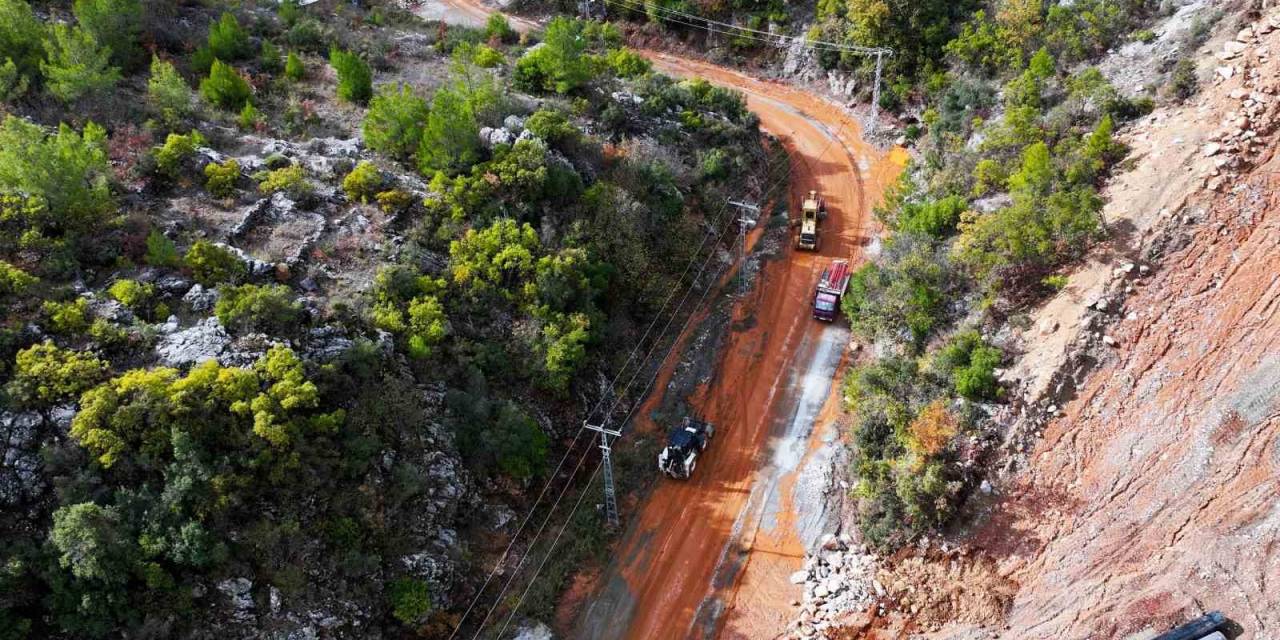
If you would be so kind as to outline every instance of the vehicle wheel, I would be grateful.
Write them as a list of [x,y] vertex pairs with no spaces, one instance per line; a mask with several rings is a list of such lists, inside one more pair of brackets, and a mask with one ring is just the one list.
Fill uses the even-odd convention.
[[686,475],[686,478],[690,478],[693,474],[693,473],[696,468],[697,461],[696,456],[694,460],[690,461]]

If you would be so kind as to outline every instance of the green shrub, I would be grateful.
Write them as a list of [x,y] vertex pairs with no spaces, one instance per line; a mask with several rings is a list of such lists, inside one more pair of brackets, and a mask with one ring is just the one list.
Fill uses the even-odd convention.
[[494,222],[490,227],[479,229],[470,229],[459,239],[450,243],[450,254],[453,279],[456,283],[476,292],[499,290],[508,296],[516,296],[515,288],[536,270],[536,254],[541,250],[541,243],[535,230],[527,223],[521,225],[510,218]]
[[592,75],[589,63],[585,56],[587,41],[582,36],[582,22],[558,15],[547,26],[542,46],[527,51],[517,62],[513,76],[517,85],[528,91],[553,91],[564,95],[576,90],[590,80]]
[[652,66],[651,62],[643,56],[625,48],[620,48],[609,51],[604,58],[606,63],[618,77],[627,78],[633,78],[645,75],[651,70]]
[[281,153],[276,152],[267,156],[263,162],[268,170],[275,170],[291,166],[292,162],[288,157]]
[[569,120],[568,116],[562,111],[544,107],[529,116],[524,126],[535,135],[553,145],[559,145],[576,142],[580,139],[581,133]]
[[942,238],[954,231],[962,213],[966,210],[968,203],[964,198],[957,196],[950,196],[943,199],[929,202],[904,204],[897,218],[897,229],[906,232],[926,235],[937,238]]
[[108,370],[108,364],[87,353],[62,349],[48,341],[19,351],[16,358],[16,365],[13,378],[8,387],[11,396],[29,404],[47,404],[72,399],[104,379]]
[[259,55],[260,64],[263,71],[274,74],[284,69],[279,48],[274,45],[270,40],[263,39]]
[[155,290],[154,285],[141,283],[130,279],[120,279],[113,283],[108,290],[108,295],[136,313],[149,303],[154,296]]
[[149,265],[159,267],[175,267],[181,265],[181,259],[174,242],[158,230],[152,229],[146,239],[146,247],[145,262]]
[[334,48],[330,50],[329,59],[338,76],[337,96],[344,101],[360,104],[366,103],[372,95],[372,75],[367,63],[356,54],[338,49]]
[[493,13],[488,18],[484,29],[483,36],[485,40],[506,43],[513,43],[519,39],[519,35],[510,25],[506,17],[500,13]]
[[412,194],[400,189],[391,189],[377,193],[376,198],[379,205],[380,209],[386,213],[392,213],[407,210],[413,203],[414,199]]
[[40,21],[36,18],[29,5],[25,0],[0,0],[0,60],[11,60],[21,78],[29,84],[35,82],[38,77],[40,64],[44,58],[44,48],[45,30]]
[[299,19],[303,17],[304,11],[297,0],[282,0],[277,8],[277,15],[286,26],[292,26],[297,23]]
[[230,61],[247,59],[253,54],[252,46],[247,33],[240,25],[235,16],[229,12],[224,12],[217,21],[211,24],[208,35],[207,46],[208,52],[212,59]]
[[232,67],[215,58],[210,69],[209,76],[201,81],[199,88],[201,95],[212,104],[227,109],[239,108],[248,101],[251,95],[251,88],[247,81]]
[[30,80],[22,74],[12,59],[5,59],[0,65],[0,103],[9,102],[24,95],[30,87]]
[[55,334],[71,336],[82,333],[89,327],[90,314],[87,300],[82,297],[68,302],[46,301],[42,303],[42,312],[47,319],[51,329]]
[[419,169],[425,175],[431,175],[437,171],[460,172],[474,164],[480,157],[479,127],[473,107],[465,96],[450,88],[439,88],[434,96],[417,154]]
[[[0,194],[24,194],[23,208],[30,217],[28,229],[56,237],[86,233],[114,211],[109,180],[111,171],[107,156],[105,130],[90,121],[80,135],[64,123],[51,135],[37,125],[9,114],[0,125]],[[6,217],[21,214],[1,208]]]
[[195,280],[206,287],[226,283],[236,283],[246,275],[246,267],[240,258],[228,250],[205,240],[199,240],[189,248],[184,259],[184,264],[192,273]]
[[1199,89],[1199,82],[1196,72],[1196,65],[1192,59],[1185,58],[1178,61],[1170,75],[1168,87],[1169,94],[1179,101],[1184,101],[1197,93]]
[[446,401],[450,422],[454,427],[459,449],[469,466],[479,474],[486,477],[500,474],[521,481],[531,479],[546,472],[549,439],[536,422],[511,401],[498,399],[491,394],[483,373],[472,365],[466,369],[456,387],[447,392]]
[[1054,291],[1059,291],[1065,288],[1069,282],[1069,277],[1062,274],[1055,274],[1042,278],[1041,283],[1046,287]]
[[285,67],[285,75],[289,80],[296,81],[302,80],[305,76],[305,68],[303,63],[296,53],[291,51],[287,57]]
[[325,44],[328,39],[325,27],[317,20],[309,16],[298,21],[285,33],[285,41],[293,48],[313,53],[320,54],[326,49]]
[[153,57],[150,69],[150,77],[148,81],[148,98],[151,105],[161,116],[164,122],[172,126],[180,122],[192,114],[193,91],[170,62]]
[[389,596],[394,617],[406,625],[414,626],[421,623],[427,614],[431,612],[432,606],[428,585],[423,581],[413,578],[406,577],[397,579],[391,583],[389,590]]
[[[100,585],[124,585],[138,558],[138,550],[123,516],[115,506],[103,507],[90,501],[59,507],[53,514],[53,522],[49,538],[58,555],[58,564],[76,579]],[[110,598],[119,597],[122,592]]]
[[591,323],[587,314],[576,313],[572,314],[555,314],[543,325],[540,349],[543,354],[542,368],[545,375],[539,379],[539,384],[549,389],[560,391],[565,390],[585,359],[587,343],[593,338],[590,333]]
[[222,163],[211,163],[205,166],[204,173],[206,177],[206,187],[210,193],[216,197],[223,198],[231,197],[235,192],[237,183],[241,175],[240,165],[233,157]]
[[266,195],[280,192],[284,193],[294,200],[304,200],[312,195],[315,187],[307,180],[304,169],[297,165],[290,166],[268,172],[259,184],[259,190]]
[[110,50],[112,62],[126,70],[138,69],[145,61],[145,53],[140,44],[141,27],[143,14],[142,3],[138,0],[76,0],[73,6],[73,11],[79,25],[92,35],[95,40]]
[[443,340],[447,332],[446,319],[443,306],[435,296],[421,296],[409,301],[407,329],[410,333],[408,344],[410,356],[421,359],[430,356],[433,348]]
[[194,130],[187,134],[179,134],[171,133],[167,135],[165,143],[154,150],[154,156],[157,169],[163,174],[171,178],[177,177],[181,172],[183,165],[195,155],[197,148],[205,144],[205,140],[199,132]]
[[957,334],[939,352],[935,358],[935,366],[943,373],[951,377],[957,395],[974,401],[993,400],[999,398],[999,387],[993,371],[999,365],[1002,356],[999,350],[989,345],[973,330]]
[[[108,348],[127,344],[129,337],[128,332],[105,318],[95,318],[88,328],[88,336],[101,347]],[[154,316],[154,317],[167,318],[168,314]]]
[[54,24],[50,32],[50,36],[45,43],[47,61],[39,65],[45,81],[45,88],[55,97],[64,102],[70,103],[89,95],[99,93],[115,85],[121,77],[119,69],[110,65],[110,50],[102,47],[91,35],[83,29],[62,24]]
[[368,111],[362,126],[365,143],[369,148],[402,160],[410,157],[418,148],[421,142],[424,126],[429,114],[427,102],[415,94],[409,86],[404,84],[394,85],[389,84],[382,86],[370,102]]
[[261,114],[252,103],[247,101],[244,105],[239,114],[237,119],[237,123],[241,129],[252,131],[257,129],[259,125],[263,122]]
[[504,57],[502,53],[486,45],[481,44],[475,46],[472,52],[471,58],[473,63],[478,66],[484,68],[491,68],[496,67],[504,62]]
[[362,161],[344,178],[343,185],[344,190],[350,200],[366,203],[380,191],[384,183],[382,174],[374,164],[368,161]]
[[0,297],[21,295],[40,280],[6,261],[0,260]]
[[285,333],[297,327],[303,314],[301,304],[295,300],[292,291],[285,285],[246,285],[221,288],[221,295],[215,307],[215,314],[222,325],[230,330],[239,332],[260,331],[275,334]]

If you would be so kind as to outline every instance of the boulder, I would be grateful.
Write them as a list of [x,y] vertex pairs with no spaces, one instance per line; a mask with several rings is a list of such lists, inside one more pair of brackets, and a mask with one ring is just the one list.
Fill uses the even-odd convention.
[[216,318],[210,317],[187,329],[162,336],[157,343],[156,350],[160,362],[166,366],[175,367],[185,367],[212,359],[217,359],[225,353],[231,342],[231,338]]
[[212,310],[220,295],[216,289],[207,289],[200,284],[195,284],[183,295],[182,300],[189,305],[193,312],[206,312]]

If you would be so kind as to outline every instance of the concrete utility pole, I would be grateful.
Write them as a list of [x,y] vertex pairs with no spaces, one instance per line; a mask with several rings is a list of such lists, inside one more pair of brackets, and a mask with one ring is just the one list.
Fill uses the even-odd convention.
[[600,447],[602,455],[602,461],[606,516],[609,526],[616,529],[619,525],[619,520],[616,502],[616,493],[611,458],[611,450],[609,438],[616,438],[621,436],[620,430],[608,429],[604,424],[594,425],[584,422],[584,428],[593,431],[600,433]]
[[874,131],[877,127],[877,120],[879,107],[880,91],[884,51],[876,52],[876,61],[875,76],[873,88],[873,95],[871,105],[871,114],[868,128]]

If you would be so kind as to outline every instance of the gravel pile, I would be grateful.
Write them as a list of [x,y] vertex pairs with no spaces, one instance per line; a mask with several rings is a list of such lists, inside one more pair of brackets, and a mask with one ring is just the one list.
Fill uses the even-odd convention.
[[862,545],[854,545],[847,534],[838,535],[826,534],[821,539],[817,550],[807,555],[803,569],[790,576],[793,584],[804,584],[803,600],[792,604],[798,605],[799,613],[789,632],[790,638],[808,638],[821,636],[827,629],[834,627],[846,613],[863,610],[883,593],[883,588],[877,588],[874,578],[879,560]]

